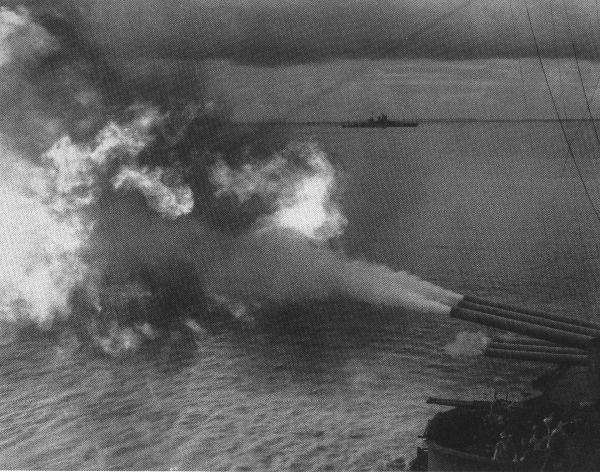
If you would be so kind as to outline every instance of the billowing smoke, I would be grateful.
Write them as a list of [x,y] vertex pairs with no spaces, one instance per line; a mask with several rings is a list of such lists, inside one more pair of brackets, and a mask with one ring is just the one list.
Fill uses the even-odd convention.
[[490,342],[490,338],[480,331],[476,332],[471,332],[461,331],[456,335],[456,339],[452,342],[446,345],[444,349],[447,353],[455,357],[458,356],[474,356],[481,355],[489,343]]
[[210,272],[207,282],[210,289],[215,291],[226,290],[229,295],[242,300],[268,300],[280,303],[310,299],[323,299],[338,295],[347,296],[373,303],[427,313],[448,314],[453,303],[457,300],[451,293],[427,283],[405,272],[395,272],[388,268],[363,261],[353,261],[325,246],[317,246],[299,232],[285,228],[275,228],[243,237],[236,242],[237,246],[233,256],[224,259],[218,269]]
[[278,155],[268,162],[244,164],[236,172],[219,160],[213,168],[212,177],[217,186],[217,194],[233,194],[242,202],[256,195],[271,204],[273,211],[259,222],[256,231],[237,239],[235,257],[225,259],[220,270],[212,274],[209,280],[229,290],[231,294],[241,298],[269,297],[279,302],[294,301],[310,298],[324,298],[334,295],[345,295],[376,304],[402,307],[423,312],[448,313],[450,307],[457,299],[455,295],[406,272],[394,272],[390,268],[363,261],[350,260],[341,253],[333,251],[326,245],[314,243],[341,235],[347,222],[335,200],[335,173],[325,154],[313,143],[292,145],[297,162],[291,162]]
[[336,188],[335,172],[325,153],[314,143],[293,143],[269,160],[246,163],[236,170],[230,168],[224,160],[218,160],[212,168],[210,177],[212,182],[216,187],[216,196],[228,195],[235,196],[240,203],[244,203],[254,197],[259,197],[273,212],[263,222],[263,226],[268,227],[280,226],[295,229],[310,238],[325,240],[342,235],[347,222],[334,200]]
[[[30,318],[43,323],[55,311],[62,311],[66,309],[69,292],[75,284],[82,281],[86,271],[85,265],[78,256],[89,234],[89,228],[63,199],[55,184],[54,176],[44,168],[32,166],[20,160],[13,151],[3,147],[2,178],[0,185],[0,209],[3,217],[0,244],[0,255],[2,262],[0,281],[1,317],[13,321],[25,321]],[[60,175],[60,169],[55,168],[56,175]]]
[[147,168],[133,168],[125,165],[113,179],[113,184],[116,189],[125,188],[131,190],[139,190],[144,196],[149,206],[155,211],[161,214],[174,218],[190,213],[193,208],[193,193],[189,187],[178,182],[175,187],[170,186],[167,182],[172,179],[179,180],[179,176],[169,171],[158,168],[151,170]]
[[[338,172],[315,142],[291,142],[272,152],[266,146],[258,153],[234,132],[226,117],[214,115],[215,105],[196,93],[169,87],[173,83],[142,72],[143,68],[116,70],[89,44],[66,48],[64,39],[37,23],[26,9],[10,10],[0,9],[0,100],[8,105],[0,129],[3,140],[0,208],[4,215],[0,241],[2,320],[49,324],[57,317],[75,319],[106,353],[136,348],[142,337],[153,339],[172,319],[195,328],[210,304],[228,307],[234,316],[243,320],[262,306],[339,296],[426,313],[445,314],[460,297],[410,274],[366,261],[353,260],[327,243],[343,233],[347,220],[343,217]],[[233,230],[222,221],[244,215],[247,223]],[[107,76],[113,81],[110,96],[106,98]],[[122,103],[115,104],[114,95],[122,93]]]

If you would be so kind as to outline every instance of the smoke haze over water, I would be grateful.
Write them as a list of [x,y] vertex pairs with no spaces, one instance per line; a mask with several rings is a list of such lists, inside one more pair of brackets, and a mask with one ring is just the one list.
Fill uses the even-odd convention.
[[196,77],[180,90],[172,71],[139,67],[120,68],[84,37],[75,47],[59,34],[70,30],[64,18],[45,17],[43,24],[56,26],[58,37],[25,9],[0,9],[0,100],[7,107],[1,122],[3,176],[0,187],[4,224],[0,243],[2,320],[49,324],[57,317],[78,318],[82,310],[93,313],[84,330],[111,353],[137,345],[136,339],[173,320],[197,316],[206,309],[205,296],[232,306],[253,307],[340,296],[427,313],[446,314],[459,296],[407,274],[365,261],[354,261],[327,246],[327,240],[342,235],[346,222],[342,212],[337,170],[316,142],[296,142],[278,146],[276,139],[260,147],[241,139],[219,105],[203,95],[200,71],[182,72],[182,79]]

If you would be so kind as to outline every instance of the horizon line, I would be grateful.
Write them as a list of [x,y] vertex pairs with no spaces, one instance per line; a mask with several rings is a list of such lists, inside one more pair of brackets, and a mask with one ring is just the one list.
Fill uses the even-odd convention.
[[[477,118],[461,117],[459,118],[394,118],[394,120],[401,121],[423,123],[452,123],[479,122],[486,123],[503,122],[516,123],[539,122],[600,122],[600,118],[528,118],[519,119],[511,118]],[[357,122],[362,120],[295,120],[273,119],[265,119],[267,120],[245,121],[234,121],[235,124],[246,125],[259,125],[270,124],[293,125],[340,125]]]

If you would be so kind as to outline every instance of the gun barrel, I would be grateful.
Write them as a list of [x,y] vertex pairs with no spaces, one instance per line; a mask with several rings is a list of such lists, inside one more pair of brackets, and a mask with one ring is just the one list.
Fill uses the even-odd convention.
[[514,351],[518,351],[555,353],[558,354],[569,354],[586,355],[586,352],[580,349],[568,347],[558,346],[537,345],[527,344],[507,344],[495,342],[491,342],[487,347],[489,349],[494,349]]
[[600,336],[600,328],[592,328],[568,322],[542,317],[541,317],[500,308],[483,305],[463,300],[457,305],[465,308],[490,314],[514,320],[522,321],[533,324],[584,335],[592,337],[596,337]]
[[489,402],[483,401],[472,401],[451,399],[434,397],[429,397],[426,401],[427,404],[433,404],[445,406],[467,408],[476,409],[489,408]]
[[537,345],[550,346],[557,346],[557,344],[552,342],[547,341],[528,337],[517,336],[505,335],[497,335],[492,338],[492,342],[497,342],[507,344]]
[[593,337],[588,335],[566,331],[554,328],[523,321],[511,319],[487,313],[476,311],[461,307],[459,304],[451,309],[450,317],[485,325],[496,328],[514,332],[520,334],[537,338],[572,347],[586,348]]
[[519,308],[507,304],[483,299],[473,296],[467,295],[463,297],[463,301],[480,305],[496,308],[503,310],[521,313],[540,318],[552,320],[585,327],[600,330],[600,323],[577,319],[572,318],[559,315],[551,314],[536,310],[525,308]]
[[569,354],[564,354],[540,352],[523,351],[496,349],[486,349],[483,354],[488,357],[516,360],[561,364],[586,366],[590,364],[587,355]]

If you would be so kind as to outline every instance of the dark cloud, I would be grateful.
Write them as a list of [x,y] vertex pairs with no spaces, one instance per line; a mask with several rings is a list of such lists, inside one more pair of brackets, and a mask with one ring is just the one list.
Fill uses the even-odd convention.
[[[337,58],[413,58],[417,57],[451,59],[498,57],[519,57],[536,55],[523,0],[457,0],[416,2],[407,0],[183,0],[172,2],[160,0],[85,0],[71,3],[71,9],[86,20],[85,32],[91,32],[96,43],[124,56],[141,56],[198,60],[210,58],[228,59],[241,64],[274,65],[325,61]],[[573,56],[571,37],[581,58],[598,59],[598,32],[600,25],[595,1],[555,0],[527,0],[542,53],[546,56]]]

